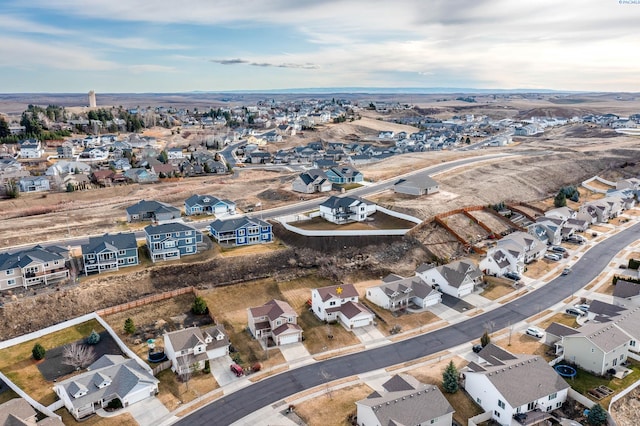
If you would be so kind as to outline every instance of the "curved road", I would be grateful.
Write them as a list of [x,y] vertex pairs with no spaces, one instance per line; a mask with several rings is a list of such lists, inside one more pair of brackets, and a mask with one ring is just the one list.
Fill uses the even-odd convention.
[[347,355],[319,362],[270,377],[221,398],[178,421],[177,425],[228,425],[263,407],[294,394],[325,383],[327,375],[333,380],[387,367],[439,352],[478,339],[488,325],[493,330],[498,330],[521,321],[565,299],[578,289],[586,285],[600,273],[620,250],[638,239],[640,231],[640,222],[598,244],[585,253],[579,261],[572,266],[572,274],[558,277],[540,288],[496,309],[456,324],[406,340],[354,354]]

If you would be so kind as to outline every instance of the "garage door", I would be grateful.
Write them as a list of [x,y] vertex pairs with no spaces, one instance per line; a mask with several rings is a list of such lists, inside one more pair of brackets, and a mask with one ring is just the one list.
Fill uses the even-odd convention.
[[131,405],[145,399],[149,397],[151,393],[151,388],[145,387],[145,388],[127,395],[127,400],[130,406]]
[[294,343],[298,342],[298,335],[296,334],[290,334],[292,335],[288,335],[280,336],[279,341],[280,341],[280,345],[291,344],[289,343]]
[[433,306],[439,303],[440,301],[440,297],[429,297],[424,300],[424,307]]
[[357,319],[353,321],[352,322],[354,328],[363,327],[368,325],[372,323],[371,322],[370,318],[365,318],[361,319]]
[[473,289],[472,287],[466,287],[468,288],[460,289],[459,292],[459,296],[460,298],[470,294],[472,293]]

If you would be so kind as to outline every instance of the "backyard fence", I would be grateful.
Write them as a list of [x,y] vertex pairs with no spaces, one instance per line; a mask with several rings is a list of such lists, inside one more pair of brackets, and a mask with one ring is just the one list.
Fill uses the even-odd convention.
[[184,294],[190,293],[194,293],[194,287],[185,287],[178,289],[150,296],[140,299],[100,310],[95,312],[100,316],[106,316],[149,304],[168,299]]
[[171,360],[167,360],[155,365],[152,369],[152,372],[154,376],[155,376],[161,372],[166,370],[170,368],[172,364]]

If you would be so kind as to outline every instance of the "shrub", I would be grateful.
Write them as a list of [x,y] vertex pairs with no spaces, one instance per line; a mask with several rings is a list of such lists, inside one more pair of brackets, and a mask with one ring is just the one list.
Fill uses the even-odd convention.
[[630,259],[628,263],[628,267],[629,269],[638,270],[640,267],[640,260],[632,259]]
[[44,347],[40,344],[36,343],[33,348],[32,351],[32,355],[35,360],[41,360],[45,358],[46,351]]
[[207,313],[208,312],[208,308],[206,302],[202,297],[198,296],[197,296],[194,301],[191,308],[192,313],[196,314],[197,315],[202,315]]
[[599,404],[594,404],[591,408],[587,417],[587,421],[592,425],[597,426],[602,425],[607,423],[607,414],[603,407]]
[[94,330],[92,330],[91,334],[87,337],[86,342],[87,344],[91,345],[95,345],[99,342],[101,338],[99,334]]
[[112,409],[118,409],[123,407],[122,402],[119,398],[116,398],[112,400],[107,404],[107,408]]
[[483,347],[487,346],[490,342],[490,337],[487,331],[485,331],[481,337],[480,341],[482,346]]
[[210,367],[210,362],[209,360],[205,360],[205,362],[203,370],[204,373],[207,374],[211,372]]

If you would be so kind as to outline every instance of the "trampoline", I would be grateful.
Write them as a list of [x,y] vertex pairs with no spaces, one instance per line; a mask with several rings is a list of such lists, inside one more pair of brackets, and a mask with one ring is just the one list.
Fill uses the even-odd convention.
[[148,361],[154,363],[162,362],[163,361],[167,359],[167,358],[164,351],[161,351],[157,352],[150,352],[148,355]]
[[568,365],[556,365],[554,368],[558,374],[562,376],[562,377],[569,378],[573,379],[577,374],[577,373],[576,369]]

